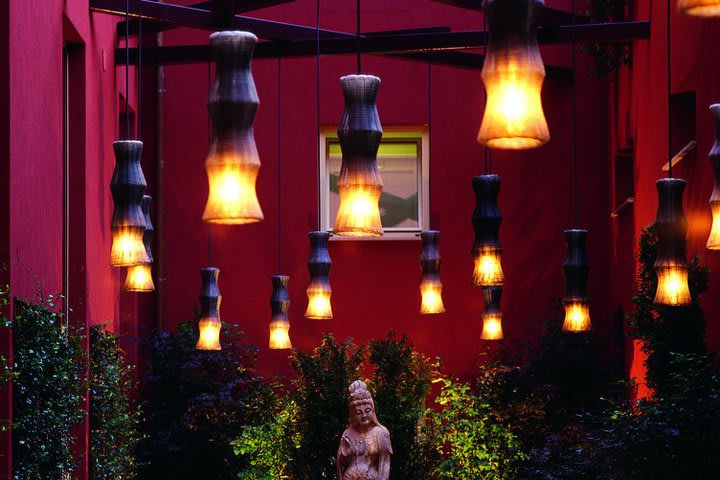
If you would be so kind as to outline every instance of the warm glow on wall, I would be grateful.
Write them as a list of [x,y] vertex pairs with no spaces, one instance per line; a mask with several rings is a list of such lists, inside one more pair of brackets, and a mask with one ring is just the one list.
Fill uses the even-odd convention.
[[714,187],[709,202],[711,207],[712,217],[712,225],[710,234],[707,243],[707,249],[720,250],[720,104],[712,104],[710,108],[716,136],[715,141],[710,151],[709,156],[714,174]]
[[578,332],[589,331],[592,327],[590,319],[590,312],[589,305],[583,300],[571,300],[564,303],[565,316],[562,329],[566,332]]
[[310,283],[306,291],[308,298],[308,303],[305,315],[306,318],[318,320],[325,320],[333,318],[331,300],[332,290],[330,285],[329,276],[331,265],[331,259],[329,254],[328,245],[329,233],[324,231],[314,231],[309,233],[310,243],[311,243],[310,254],[307,263],[308,269],[310,276]]
[[439,231],[435,230],[424,231],[420,234],[422,242],[420,258],[421,274],[420,292],[421,294],[421,303],[420,314],[433,314],[444,313],[445,309],[442,297],[442,283],[440,279],[440,274],[441,258],[439,248]]
[[689,16],[708,17],[720,17],[720,0],[678,0],[678,5],[677,7],[679,12]]
[[656,182],[659,200],[657,214],[653,225],[657,236],[657,257],[654,265],[658,280],[655,303],[672,306],[679,306],[691,304],[691,299],[688,283],[688,269],[686,261],[686,243],[687,223],[683,208],[683,192],[686,184],[684,180],[676,178],[663,178]]
[[222,325],[219,311],[222,298],[219,290],[218,283],[219,269],[211,267],[201,269],[202,286],[200,295],[201,313],[198,321],[199,337],[195,348],[198,350],[221,350],[221,345],[219,339],[221,331]]
[[142,264],[129,267],[128,268],[124,286],[124,290],[132,292],[151,292],[155,290],[155,288],[152,276],[152,264]]
[[502,293],[502,287],[498,286],[482,287],[484,303],[484,309],[482,317],[483,321],[483,327],[481,335],[481,340],[502,340],[504,336],[502,328],[502,319],[503,317],[500,304]]
[[270,303],[272,316],[269,325],[269,349],[291,349],[292,345],[289,335],[290,324],[288,314],[290,303],[289,293],[287,289],[289,277],[284,275],[273,275],[272,280],[273,289]]
[[482,69],[482,78],[485,85],[487,100],[477,142],[492,148],[503,149],[526,149],[538,147],[548,142],[550,137],[542,105],[541,94],[545,70],[536,39],[537,16],[543,5],[542,0],[483,0],[483,10],[487,17],[489,32],[488,52]]
[[502,220],[502,216],[497,202],[500,186],[500,177],[496,175],[481,175],[473,178],[472,183],[476,201],[472,216],[472,221],[475,237],[472,249],[473,265],[472,284],[479,286],[498,286],[504,284],[504,276],[501,264],[502,254],[501,244],[499,240],[499,230]]
[[381,236],[383,232],[379,208],[379,202],[383,185],[377,165],[377,153],[383,133],[377,110],[376,102],[380,81],[378,77],[367,75],[350,75],[340,78],[345,100],[345,108],[337,131],[342,153],[342,162],[337,184],[340,202],[333,229],[334,234],[344,236],[367,237]]
[[216,61],[216,77],[209,96],[208,109],[213,126],[210,146],[206,161],[209,190],[208,198],[203,215],[204,221],[220,224],[242,224],[260,221],[264,218],[256,192],[256,181],[261,164],[254,138],[253,124],[259,101],[251,70],[251,60],[257,37],[250,32],[224,31],[211,34],[210,41]]

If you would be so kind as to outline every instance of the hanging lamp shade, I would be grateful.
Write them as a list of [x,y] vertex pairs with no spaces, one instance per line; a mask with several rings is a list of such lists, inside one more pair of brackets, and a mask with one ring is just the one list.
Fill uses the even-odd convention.
[[201,268],[202,289],[200,294],[201,314],[198,322],[199,332],[199,337],[195,348],[198,350],[221,350],[221,345],[219,339],[221,331],[222,325],[219,311],[222,298],[218,284],[219,269],[212,267]]
[[476,203],[472,216],[472,223],[475,235],[472,251],[474,266],[472,281],[473,285],[482,286],[498,286],[504,284],[504,276],[501,264],[502,252],[501,244],[499,240],[499,230],[502,220],[502,216],[497,202],[500,186],[500,178],[497,174],[474,176],[472,182]]
[[150,206],[152,197],[144,194],[141,204],[145,225],[145,229],[143,235],[143,243],[150,262],[128,267],[124,288],[126,291],[135,292],[151,292],[155,290],[152,274],[152,265],[153,259],[151,246],[154,229],[150,215]]
[[420,286],[421,298],[421,303],[420,314],[431,314],[444,313],[445,309],[442,297],[442,283],[440,279],[440,273],[441,259],[438,242],[440,232],[436,230],[424,231],[420,233],[422,244],[420,258],[420,264],[422,273]]
[[710,108],[716,132],[716,139],[709,154],[714,174],[714,188],[709,202],[711,207],[712,215],[712,225],[710,234],[707,243],[707,249],[720,250],[720,104],[712,104]]
[[720,17],[720,0],[679,0],[677,7],[679,12],[685,15],[701,17]]
[[377,109],[376,101],[381,78],[369,75],[349,75],[341,78],[341,85],[344,93],[345,107],[337,132],[342,153],[341,168],[337,184],[340,200],[339,207],[333,230],[334,234],[343,236],[374,237],[383,235],[379,207],[379,201],[383,186],[377,165],[377,152],[383,133]]
[[307,261],[307,265],[310,277],[310,283],[306,291],[308,298],[308,305],[304,316],[309,319],[324,320],[333,319],[331,300],[332,290],[330,284],[329,275],[332,264],[328,248],[329,233],[324,231],[313,231],[308,234],[310,239],[310,254]]
[[567,247],[567,255],[562,264],[562,269],[565,282],[565,293],[563,300],[565,315],[563,326],[563,331],[570,332],[579,332],[591,330],[588,295],[587,288],[587,281],[590,269],[586,248],[587,231],[579,229],[564,230],[564,235]]
[[209,151],[206,160],[206,169],[209,185],[209,193],[203,216],[204,221],[220,224],[243,224],[261,221],[264,217],[256,194],[256,181],[261,164],[254,137],[253,124],[259,101],[251,70],[251,59],[257,38],[253,33],[237,31],[222,31],[210,35],[210,41],[216,62],[216,77],[209,96],[208,108],[213,128]]
[[289,335],[290,325],[288,315],[290,300],[287,288],[290,277],[283,275],[273,275],[272,280],[273,291],[270,302],[272,315],[269,327],[270,332],[269,339],[269,349],[291,349],[292,347]]
[[676,178],[662,178],[656,182],[659,198],[657,214],[654,222],[654,226],[657,237],[657,257],[654,265],[658,280],[655,303],[674,306],[688,305],[691,301],[688,283],[688,267],[686,261],[686,243],[687,223],[683,208],[683,192],[686,184],[684,180]]
[[142,142],[135,140],[123,140],[113,142],[113,146],[116,162],[110,185],[114,206],[111,224],[112,239],[111,256],[111,267],[126,267],[147,263],[149,259],[143,241],[143,235],[145,228],[145,222],[141,206],[142,198],[147,185],[141,166]]
[[504,337],[502,327],[502,315],[500,303],[502,292],[502,286],[488,286],[482,288],[484,302],[483,321],[483,327],[481,335],[481,340],[502,340]]
[[545,70],[537,42],[537,18],[544,5],[543,0],[484,0],[482,4],[489,30],[488,52],[482,70],[482,77],[486,91],[486,104],[477,142],[492,148],[514,150],[535,148],[549,142],[550,136],[541,101],[541,92],[545,74]]

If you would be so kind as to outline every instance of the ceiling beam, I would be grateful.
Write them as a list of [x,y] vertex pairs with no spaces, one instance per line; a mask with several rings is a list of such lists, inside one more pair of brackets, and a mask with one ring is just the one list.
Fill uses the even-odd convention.
[[[554,8],[547,6],[543,6],[543,11],[540,20],[541,24],[547,26],[552,26],[565,25],[574,23],[578,24],[589,23],[589,17],[585,15],[573,14],[570,12]],[[433,1],[449,5],[468,10],[478,11],[482,11],[482,4],[483,0],[433,0]]]

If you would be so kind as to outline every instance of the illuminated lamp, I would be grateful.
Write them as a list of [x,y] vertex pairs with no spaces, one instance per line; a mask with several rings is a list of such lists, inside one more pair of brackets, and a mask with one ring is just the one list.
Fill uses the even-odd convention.
[[476,201],[476,205],[472,215],[472,223],[475,234],[475,238],[472,249],[472,254],[474,265],[472,280],[473,285],[484,286],[498,286],[504,284],[504,276],[501,264],[502,250],[498,235],[502,217],[497,201],[500,185],[500,178],[497,174],[474,176],[472,183]]
[[484,303],[484,309],[482,317],[483,321],[483,327],[481,335],[481,340],[502,340],[504,337],[502,327],[502,315],[500,303],[502,292],[502,287],[498,286],[488,286],[482,288]]
[[221,345],[219,339],[222,326],[219,311],[222,298],[218,285],[219,268],[211,267],[201,268],[202,287],[200,295],[201,313],[198,323],[199,331],[199,337],[195,349],[200,350],[221,350]]
[[148,195],[144,195],[141,202],[141,208],[143,213],[145,224],[145,229],[143,235],[143,242],[149,259],[148,263],[128,267],[124,288],[126,291],[135,292],[151,292],[155,290],[152,274],[152,264],[153,260],[151,244],[154,230],[150,215],[150,205],[152,197]]
[[211,34],[210,41],[216,62],[216,76],[209,95],[208,108],[213,127],[209,151],[206,160],[206,169],[209,185],[209,193],[203,216],[204,221],[220,224],[243,224],[261,221],[264,217],[256,194],[256,181],[261,165],[253,133],[253,124],[259,101],[251,70],[251,60],[257,37],[251,33],[238,31],[224,31]]
[[284,275],[273,275],[272,281],[273,290],[270,302],[272,315],[269,327],[270,332],[269,337],[269,348],[276,350],[292,348],[289,333],[290,326],[288,314],[290,303],[289,295],[287,289],[289,277]]
[[564,234],[567,248],[567,255],[562,265],[562,269],[565,282],[565,293],[563,300],[565,315],[563,326],[563,332],[581,332],[591,330],[591,325],[587,287],[587,281],[590,269],[586,248],[587,231],[578,229],[564,230]]
[[720,0],[679,0],[677,7],[679,12],[687,16],[708,17],[720,17]]
[[686,261],[686,244],[687,222],[684,214],[682,197],[686,182],[677,178],[662,178],[656,182],[659,198],[658,210],[654,223],[654,228],[657,235],[657,257],[654,265],[658,280],[655,303],[664,305],[677,306],[688,305],[691,301],[688,283],[688,267]]
[[711,207],[712,215],[712,225],[710,234],[707,243],[707,249],[720,250],[720,104],[712,104],[710,108],[715,127],[716,135],[716,139],[709,154],[714,173],[714,188],[709,202]]
[[420,258],[420,264],[422,273],[420,286],[421,298],[421,303],[420,314],[431,314],[444,313],[445,309],[442,297],[442,283],[440,279],[440,274],[441,258],[438,244],[440,231],[434,230],[420,232],[422,243]]
[[379,202],[383,185],[377,165],[377,152],[383,133],[377,110],[376,100],[381,78],[369,75],[350,75],[340,78],[345,100],[345,108],[337,131],[342,153],[341,167],[337,184],[340,200],[339,207],[332,233],[340,236],[375,237],[383,234],[379,208]]
[[113,146],[116,162],[110,185],[114,206],[111,224],[112,239],[111,256],[111,267],[127,267],[150,262],[143,241],[143,235],[145,228],[145,222],[141,206],[142,197],[146,188],[146,181],[141,168],[141,156],[143,143],[136,140],[122,140],[113,142]]
[[545,74],[545,70],[537,42],[537,18],[544,5],[543,0],[484,0],[482,5],[489,29],[488,48],[482,71],[482,78],[485,86],[487,100],[477,142],[492,148],[514,150],[535,148],[549,142],[550,136],[541,101],[541,92]]
[[330,284],[329,275],[332,262],[329,254],[328,245],[330,234],[324,231],[314,231],[309,233],[310,243],[311,247],[307,265],[310,277],[310,283],[306,291],[308,298],[308,305],[304,316],[309,319],[324,320],[333,318],[331,299],[332,290]]

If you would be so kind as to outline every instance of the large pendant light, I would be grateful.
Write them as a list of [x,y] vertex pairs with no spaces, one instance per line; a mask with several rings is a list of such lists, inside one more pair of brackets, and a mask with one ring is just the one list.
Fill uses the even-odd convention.
[[563,325],[563,331],[570,332],[580,332],[590,330],[591,326],[588,295],[587,290],[587,283],[590,267],[586,250],[587,230],[571,229],[563,231],[567,247],[567,255],[562,265],[562,269],[565,282],[565,294],[563,298],[563,304],[565,312],[565,317]]
[[310,276],[310,283],[306,291],[308,298],[308,305],[304,316],[309,319],[322,320],[328,320],[333,318],[331,299],[332,290],[330,284],[329,275],[332,262],[329,254],[328,245],[330,234],[324,231],[313,231],[308,234],[310,239],[310,254],[307,261],[307,265]]
[[688,305],[691,301],[688,283],[688,267],[686,261],[686,243],[687,223],[683,208],[683,192],[686,184],[684,180],[676,178],[663,178],[656,182],[659,198],[659,203],[654,225],[658,240],[656,261],[654,265],[658,280],[655,303],[674,306]]
[[705,17],[720,17],[720,0],[678,0],[677,8],[680,13],[690,16]]
[[440,274],[441,258],[438,243],[440,231],[435,230],[421,232],[422,247],[420,256],[421,276],[420,290],[421,294],[421,314],[431,314],[444,313],[445,309],[442,297],[442,283],[440,279]]
[[111,266],[116,267],[126,267],[146,263],[150,261],[143,242],[143,235],[145,228],[145,222],[142,210],[141,203],[146,186],[146,181],[141,168],[141,162],[142,142],[135,140],[122,140],[113,142],[113,146],[116,162],[110,185],[114,204],[114,208],[111,223],[112,238],[111,257]]
[[340,78],[345,100],[345,108],[337,131],[342,153],[342,163],[337,185],[340,199],[340,203],[333,230],[335,235],[361,237],[375,237],[383,234],[379,208],[379,201],[383,186],[377,166],[377,152],[383,133],[377,110],[376,101],[381,78],[369,75],[350,75]]
[[201,313],[198,323],[199,333],[199,337],[195,347],[198,350],[221,350],[221,345],[219,339],[221,331],[222,325],[220,318],[220,306],[222,298],[218,285],[219,268],[211,267],[201,268],[202,289],[199,297],[201,306]]
[[486,286],[498,286],[504,284],[504,276],[501,264],[502,250],[498,235],[502,217],[497,201],[500,185],[500,176],[492,174],[488,174],[473,177],[472,183],[476,201],[476,205],[472,215],[472,223],[475,234],[475,238],[472,249],[472,255],[474,262],[474,268],[472,278],[473,285]]
[[202,219],[210,223],[227,224],[241,224],[262,221],[263,215],[257,196],[255,183],[261,165],[253,133],[253,123],[259,102],[251,70],[251,60],[257,37],[251,33],[238,31],[222,31],[210,35],[210,41],[216,62],[216,78],[209,95],[208,108],[213,128],[209,151],[206,160],[206,168],[209,185],[209,193]]
[[541,93],[545,70],[537,42],[537,18],[544,5],[543,0],[483,0],[482,6],[489,28],[489,45],[482,71],[482,78],[485,85],[487,100],[477,142],[492,148],[503,149],[526,149],[538,147],[548,142],[550,136],[541,101]]
[[502,328],[502,319],[503,317],[500,304],[502,293],[502,286],[488,286],[482,287],[482,291],[484,302],[484,309],[482,317],[483,321],[483,326],[481,336],[481,340],[502,340],[504,336]]
[[152,274],[152,263],[154,260],[152,254],[152,237],[154,230],[150,215],[150,205],[152,197],[144,194],[141,205],[145,223],[145,228],[143,236],[143,242],[150,262],[128,267],[124,288],[126,291],[137,292],[151,292],[155,290]]
[[292,347],[289,335],[290,324],[288,314],[290,303],[289,295],[287,289],[289,277],[285,275],[273,275],[272,280],[273,291],[270,302],[272,314],[270,324],[269,348],[277,350],[280,349],[291,349]]
[[712,228],[707,243],[707,249],[720,250],[720,104],[712,104],[710,108],[715,128],[716,135],[716,139],[709,154],[714,174],[714,188],[709,202],[711,207],[712,215]]

